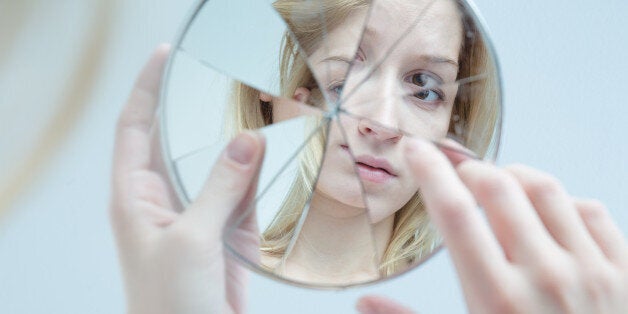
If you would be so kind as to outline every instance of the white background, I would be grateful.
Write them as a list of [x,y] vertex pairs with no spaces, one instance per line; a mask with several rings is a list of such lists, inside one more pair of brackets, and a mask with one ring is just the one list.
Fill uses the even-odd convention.
[[[555,174],[573,194],[602,199],[610,209],[624,233],[628,233],[627,191],[628,169],[626,84],[623,76],[628,73],[626,21],[628,2],[620,0],[591,1],[498,1],[478,0],[478,5],[489,26],[502,68],[504,82],[505,120],[499,164],[519,162],[531,165]],[[191,0],[138,1],[120,1],[116,12],[114,34],[106,53],[106,66],[83,116],[55,155],[50,156],[46,169],[15,204],[0,226],[0,313],[124,313],[124,297],[107,212],[113,129],[116,117],[127,96],[137,73],[152,50],[161,42],[171,41],[192,4]],[[72,38],[77,38],[90,18],[87,2],[67,1],[41,1],[40,14],[30,18],[18,44],[23,50],[10,60],[22,68],[52,78],[63,78],[62,64],[72,57]],[[464,313],[464,301],[447,253],[442,253],[409,276],[365,290],[389,295],[424,313]],[[291,288],[255,276],[250,292],[251,312],[303,313],[352,312],[355,300],[363,291],[323,292]],[[28,130],[51,111],[46,100],[34,98],[23,102],[22,106],[38,108],[21,130],[27,139]],[[21,147],[20,133],[14,130],[10,138],[4,130],[0,135],[2,155]],[[56,82],[51,78],[49,85],[29,86],[35,94],[45,93]],[[3,120],[14,112],[9,102],[0,101]],[[3,86],[13,73],[0,68]],[[59,24],[66,25],[61,32],[49,31]]]

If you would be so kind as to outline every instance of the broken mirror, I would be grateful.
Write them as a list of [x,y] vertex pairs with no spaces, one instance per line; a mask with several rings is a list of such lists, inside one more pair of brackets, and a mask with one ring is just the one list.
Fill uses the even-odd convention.
[[227,250],[255,271],[301,286],[339,288],[371,283],[400,274],[422,263],[441,247],[441,240],[423,205],[421,192],[404,155],[404,147],[413,137],[431,141],[450,156],[458,154],[481,159],[494,159],[498,148],[501,122],[500,82],[494,53],[472,5],[462,0],[275,0],[207,0],[198,3],[173,48],[163,85],[161,104],[161,142],[170,178],[182,204],[187,205],[196,198],[213,164],[230,139],[243,130],[255,130],[265,135],[266,147],[254,202],[225,227],[223,241]]

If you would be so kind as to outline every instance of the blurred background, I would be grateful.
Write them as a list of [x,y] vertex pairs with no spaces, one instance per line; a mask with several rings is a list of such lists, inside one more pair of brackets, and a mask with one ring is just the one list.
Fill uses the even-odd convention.
[[[76,1],[0,0],[0,313],[123,313],[125,304],[118,264],[107,214],[110,171],[115,121],[139,70],[158,43],[172,42],[195,0],[146,1],[92,0]],[[628,72],[628,43],[626,14],[628,2],[619,0],[541,1],[499,1],[477,0],[477,5],[485,19],[499,59],[503,76],[505,116],[502,143],[498,164],[525,163],[552,173],[560,179],[572,194],[600,199],[609,207],[620,228],[628,235],[628,148],[626,144],[628,109],[623,78]],[[345,291],[314,291],[287,286],[253,275],[249,308],[251,313],[352,313],[356,298],[366,293],[385,294],[423,313],[464,313],[464,300],[447,252],[443,251],[411,273],[380,285]]]

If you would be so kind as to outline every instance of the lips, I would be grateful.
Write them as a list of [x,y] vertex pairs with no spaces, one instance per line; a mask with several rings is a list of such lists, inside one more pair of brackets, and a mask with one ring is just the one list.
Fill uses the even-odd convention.
[[[385,158],[381,158],[369,155],[360,155],[355,158],[356,168],[359,176],[364,180],[376,183],[385,183],[397,177],[397,173],[389,162]],[[340,145],[344,150],[348,151],[348,145]]]

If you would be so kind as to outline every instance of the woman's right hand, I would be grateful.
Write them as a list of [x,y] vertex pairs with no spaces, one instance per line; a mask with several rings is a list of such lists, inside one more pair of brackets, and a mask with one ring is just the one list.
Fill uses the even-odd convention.
[[[184,313],[244,313],[246,283],[245,272],[241,265],[223,253],[222,232],[231,217],[236,217],[249,206],[255,194],[257,178],[264,153],[264,138],[253,132],[242,133],[231,142],[218,159],[198,198],[184,211],[179,207],[163,172],[163,165],[155,157],[159,147],[154,138],[153,128],[161,78],[169,48],[163,45],[153,56],[143,70],[119,119],[117,125],[110,208],[111,219],[117,243],[126,289],[128,312],[133,314]],[[238,229],[241,248],[259,252],[258,234],[254,223],[245,224],[249,229]]]
[[[457,271],[470,313],[628,313],[628,245],[621,231],[615,224],[602,204],[596,201],[574,199],[567,193],[558,180],[549,175],[529,167],[519,165],[503,168],[481,161],[460,159],[455,161],[428,142],[418,140],[409,146],[406,153],[420,184],[425,204],[433,223],[441,233]],[[384,298],[369,296],[358,301],[358,309],[364,314],[389,313],[412,313],[412,311]],[[484,209],[488,223],[483,217],[476,204]]]

